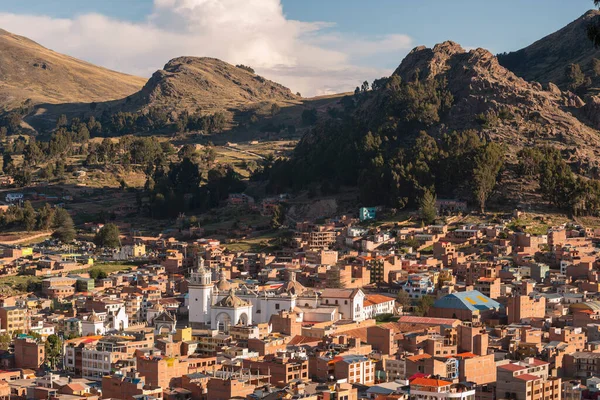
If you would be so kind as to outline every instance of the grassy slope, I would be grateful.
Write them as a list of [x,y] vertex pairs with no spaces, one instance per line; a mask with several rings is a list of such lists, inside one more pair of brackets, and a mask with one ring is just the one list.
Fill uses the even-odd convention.
[[19,105],[24,99],[30,99],[35,103],[60,103],[97,102],[123,98],[139,90],[145,83],[146,79],[116,72],[52,51],[28,39],[0,30],[0,103],[8,108]]

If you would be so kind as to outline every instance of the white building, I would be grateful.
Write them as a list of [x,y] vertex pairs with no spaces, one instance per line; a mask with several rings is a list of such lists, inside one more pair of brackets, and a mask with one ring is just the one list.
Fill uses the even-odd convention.
[[5,197],[5,201],[9,203],[12,203],[23,200],[24,196],[22,193],[8,193]]
[[362,321],[365,319],[364,308],[365,293],[360,289],[324,289],[321,294],[320,301],[320,305],[331,306],[337,306],[341,317],[343,319],[355,321]]
[[377,294],[371,295],[366,295],[363,305],[365,319],[373,318],[379,315],[386,314],[396,314],[395,309],[395,299],[391,297],[386,296]]
[[111,311],[99,312],[92,311],[91,315],[81,321],[82,336],[93,335],[103,335],[110,332],[116,332],[125,330],[129,325],[129,319],[124,304],[120,303],[121,304],[110,304],[106,307]]
[[210,325],[211,321],[210,307],[211,309],[213,288],[212,279],[212,273],[204,267],[204,260],[200,257],[197,264],[197,269],[191,273],[190,279],[188,280],[189,314],[189,321],[192,327],[197,326],[203,326]]
[[[294,272],[290,273],[290,280],[281,285],[270,290],[259,290],[258,286],[253,287],[244,285],[236,291],[236,295],[240,298],[252,304],[253,310],[252,320],[255,324],[269,322],[271,315],[276,314],[283,310],[288,311],[294,310],[297,306],[318,308],[319,303],[317,294],[296,281]],[[224,277],[222,276],[216,289],[215,293],[215,297],[219,300],[228,295],[228,283],[222,284]]]
[[463,384],[453,384],[452,382],[431,378],[420,377],[413,379],[410,383],[410,398],[414,400],[441,400],[450,399],[471,400],[475,400],[475,387],[469,387]]
[[97,335],[103,335],[106,333],[105,322],[107,318],[107,313],[103,312],[101,313],[97,313],[92,310],[92,314],[81,322],[82,336]]
[[245,326],[252,325],[252,304],[235,295],[235,291],[231,289],[229,294],[225,297],[213,304],[210,309],[211,319],[211,328],[216,329],[221,332],[228,332],[231,325],[240,325]]
[[117,250],[115,250],[112,256],[113,260],[120,261],[125,261],[133,259],[142,257],[146,255],[146,248],[144,244],[136,244],[132,245],[125,245],[121,247]]
[[99,341],[96,346],[82,348],[82,377],[94,380],[101,380],[103,376],[113,374],[111,364],[122,358],[126,358],[128,353],[125,345],[118,343],[118,338],[109,337]]

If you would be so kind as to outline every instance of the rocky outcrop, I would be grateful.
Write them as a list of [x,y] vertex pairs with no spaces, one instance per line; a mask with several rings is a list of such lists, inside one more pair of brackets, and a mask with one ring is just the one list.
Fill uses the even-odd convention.
[[[596,98],[588,105],[578,96],[571,92],[564,92],[551,82],[547,83],[546,90],[538,83],[531,83],[519,77],[501,65],[496,57],[485,49],[464,50],[461,46],[453,42],[443,42],[432,49],[421,46],[411,51],[394,73],[398,75],[404,80],[412,80],[418,75],[419,79],[436,79],[445,84],[445,89],[450,91],[454,99],[451,109],[440,121],[445,130],[477,129],[488,137],[516,147],[539,144],[554,145],[564,149],[570,146],[578,149],[584,159],[593,160],[597,155],[600,142],[598,133],[578,120],[572,113],[580,108],[584,109],[589,119],[593,120],[596,127],[600,127],[600,99]],[[488,120],[483,127],[477,120],[478,115],[484,115]],[[437,125],[432,131],[441,129]]]
[[600,96],[588,96],[586,99],[586,103],[584,107],[584,111],[585,115],[589,120],[592,126],[596,129],[600,129]]

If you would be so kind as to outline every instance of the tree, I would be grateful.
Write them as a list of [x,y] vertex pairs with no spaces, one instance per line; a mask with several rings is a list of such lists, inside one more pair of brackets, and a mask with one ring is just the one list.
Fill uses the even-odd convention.
[[484,211],[486,202],[496,185],[498,176],[503,164],[504,154],[504,150],[502,146],[492,142],[482,147],[475,158],[475,167],[473,173],[473,192],[476,200],[482,212]]
[[47,203],[39,210],[37,218],[37,225],[39,230],[43,230],[45,231],[49,230],[52,225],[54,217],[55,210]]
[[435,220],[437,215],[436,201],[437,201],[435,194],[431,190],[426,190],[419,202],[419,210],[421,218],[424,223],[428,225],[432,224]]
[[0,350],[8,350],[10,345],[12,342],[12,338],[10,335],[6,334],[2,334],[1,336],[0,334]]
[[18,186],[23,187],[30,185],[33,179],[33,177],[31,171],[27,168],[20,168],[19,170],[15,172],[14,177],[15,182]]
[[[587,27],[587,35],[589,40],[593,43],[596,48],[600,48],[600,22],[595,18],[591,20],[591,21]],[[600,0],[594,0],[594,4],[596,7],[600,7]]]
[[61,114],[58,119],[56,124],[56,128],[66,127],[68,123],[68,120],[65,114]]
[[43,153],[40,148],[36,141],[30,139],[30,143],[25,147],[24,152],[24,161],[26,165],[33,166],[37,165],[41,161],[43,160]]
[[271,111],[270,109],[271,114],[271,118],[272,117],[279,113],[281,109],[281,108],[278,104],[274,103],[271,106]]
[[55,213],[53,225],[55,229],[53,236],[57,239],[65,243],[73,242],[76,234],[73,221],[69,214],[66,210],[62,208],[58,208]]
[[45,350],[46,360],[50,365],[51,369],[55,370],[58,360],[60,359],[62,351],[62,343],[60,339],[57,335],[53,334],[48,336],[45,343]]
[[313,109],[304,110],[302,113],[302,121],[304,125],[313,125],[316,123],[317,119],[317,113],[316,109],[312,108]]
[[397,302],[401,304],[403,308],[404,309],[405,309],[411,306],[412,302],[409,294],[405,291],[401,289],[400,289],[397,296]]
[[5,174],[11,175],[15,172],[15,167],[13,159],[10,153],[6,151],[3,155],[3,170]]
[[107,277],[108,276],[106,272],[103,270],[99,268],[93,268],[89,270],[89,274],[90,278],[95,280],[99,279],[103,279]]
[[119,229],[115,224],[109,223],[102,227],[95,236],[94,241],[95,244],[100,247],[117,248],[121,247],[120,238],[120,233]]
[[326,281],[326,287],[329,288],[343,288],[344,286],[342,281],[341,280],[341,273],[340,269],[337,265],[333,265],[330,269],[327,274]]
[[283,222],[284,222],[285,218],[283,207],[283,205],[279,204],[278,206],[274,207],[271,222],[271,228],[276,229],[277,229],[282,226]]
[[580,65],[576,63],[572,63],[567,66],[565,73],[567,81],[569,85],[569,89],[573,90],[577,89],[583,85],[585,81],[585,76],[581,69]]
[[591,68],[595,77],[599,77],[600,75],[600,60],[596,58],[593,58],[591,62]]
[[36,214],[34,209],[32,206],[30,201],[25,201],[23,208],[23,220],[25,228],[28,232],[32,231],[35,228],[36,224]]
[[251,74],[255,74],[255,70],[252,67],[241,64],[237,64],[236,67],[244,70],[251,73]]
[[425,295],[419,299],[418,303],[415,309],[415,314],[419,316],[425,316],[428,314],[429,310],[433,305],[435,301],[433,297],[431,296]]

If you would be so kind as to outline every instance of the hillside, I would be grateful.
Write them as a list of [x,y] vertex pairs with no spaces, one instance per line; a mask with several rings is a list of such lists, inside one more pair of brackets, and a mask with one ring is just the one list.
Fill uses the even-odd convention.
[[526,191],[535,191],[535,185],[516,176],[521,157],[517,155],[520,150],[546,145],[556,149],[582,174],[590,175],[597,171],[600,139],[598,132],[578,120],[574,114],[583,115],[584,102],[575,95],[562,91],[552,84],[529,83],[500,65],[496,57],[484,48],[466,51],[456,43],[446,42],[432,48],[418,47],[410,52],[390,78],[383,78],[373,83],[373,88],[343,99],[344,113],[336,118],[323,118],[316,128],[303,137],[290,161],[270,173],[270,188],[275,191],[306,187],[320,183],[327,193],[342,185],[359,186],[362,204],[386,204],[397,208],[411,204],[429,188],[434,188],[440,196],[471,198],[476,169],[496,158],[500,151],[506,167],[502,175],[501,203],[517,205]]
[[600,50],[595,48],[587,36],[587,27],[591,22],[596,21],[600,18],[600,10],[590,10],[581,17],[559,30],[518,51],[499,55],[499,63],[527,81],[536,81],[542,83],[553,82],[563,89],[567,87],[565,72],[568,65],[574,63],[579,64],[586,76],[594,78],[594,74],[592,70],[592,58],[600,58]]
[[205,112],[213,112],[234,109],[240,109],[252,104],[263,102],[286,102],[300,99],[287,88],[244,69],[232,65],[218,59],[203,57],[179,57],[168,62],[162,70],[156,71],[140,91],[132,95],[128,101],[127,109],[143,109],[155,107],[176,111],[187,110],[193,112],[199,109]]
[[591,163],[599,153],[597,146],[600,142],[597,132],[580,122],[572,113],[579,115],[579,109],[585,105],[581,99],[552,85],[543,86],[538,83],[527,82],[499,64],[498,59],[488,51],[480,48],[468,52],[452,41],[436,45],[433,49],[418,47],[411,51],[394,73],[405,81],[410,81],[418,69],[420,79],[443,81],[443,88],[449,91],[453,98],[453,103],[448,112],[440,117],[440,124],[435,124],[427,130],[433,133],[441,128],[446,131],[455,130],[477,129],[490,138],[511,146],[519,147],[543,142],[550,143],[563,149],[568,147],[577,148],[583,158],[587,157]]
[[235,66],[214,58],[180,57],[168,62],[163,69],[156,71],[140,90],[116,100],[97,103],[93,108],[87,103],[71,103],[40,106],[25,119],[29,124],[37,129],[51,129],[59,115],[64,114],[68,117],[94,115],[98,118],[124,112],[140,115],[157,110],[162,114],[168,114],[171,120],[176,121],[184,111],[192,115],[212,115],[218,113],[223,115],[228,129],[236,126],[249,124],[254,115],[257,118],[271,115],[271,107],[275,104],[281,107],[301,104],[301,97],[292,93],[288,88],[264,78],[246,69]]
[[83,103],[99,102],[123,98],[139,90],[145,83],[146,79],[116,72],[52,51],[26,38],[12,34],[0,29],[0,109],[9,109],[17,106],[27,99],[31,99],[34,104],[48,103],[52,104],[65,103]]

